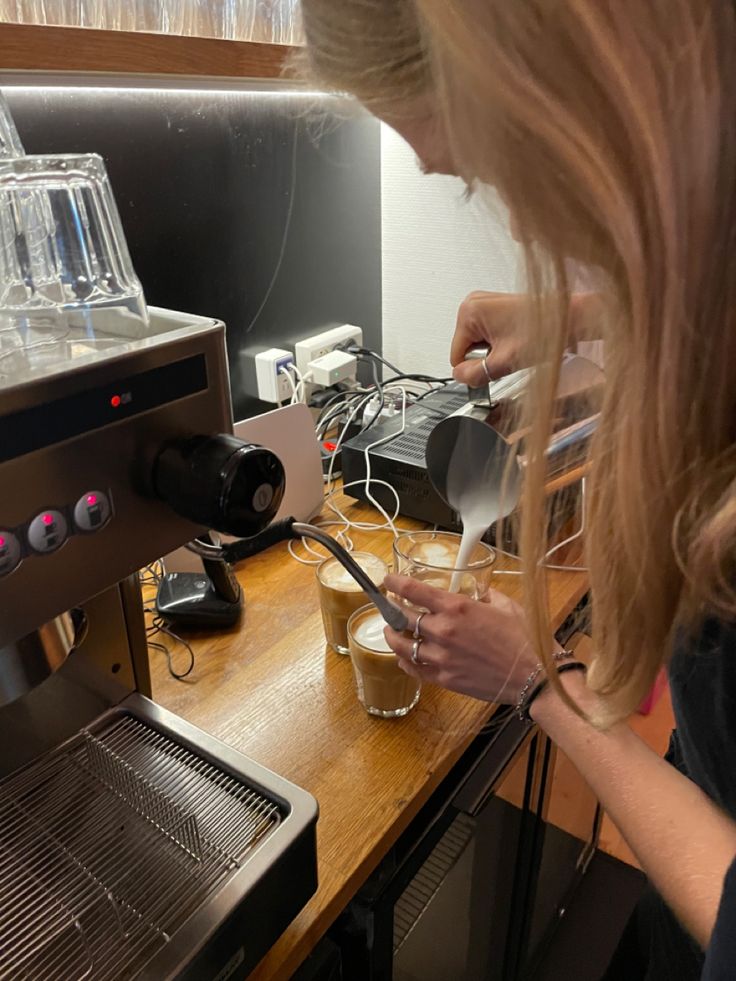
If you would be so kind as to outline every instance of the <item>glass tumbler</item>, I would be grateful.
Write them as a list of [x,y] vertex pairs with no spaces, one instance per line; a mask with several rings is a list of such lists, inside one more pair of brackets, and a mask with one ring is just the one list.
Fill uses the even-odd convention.
[[398,574],[417,579],[437,588],[462,594],[476,600],[482,598],[489,588],[496,556],[494,550],[483,542],[477,543],[459,567],[461,539],[459,534],[441,531],[416,531],[403,533],[397,537],[394,543],[395,570]]
[[367,605],[354,612],[348,622],[349,647],[359,700],[368,713],[383,718],[396,718],[405,716],[413,709],[419,700],[421,684],[419,680],[403,672],[398,664],[398,658],[386,643],[383,632],[385,624],[380,614],[373,605]]
[[[329,645],[340,654],[349,654],[347,623],[350,617],[354,612],[365,604],[366,597],[361,588],[339,561],[333,557],[328,557],[317,568],[317,577],[320,600],[320,604],[326,639]],[[389,570],[385,562],[376,555],[366,552],[353,552],[352,557],[379,588]]]
[[8,359],[39,347],[54,346],[58,357],[63,358],[65,345],[81,340],[91,342],[108,338],[139,339],[148,332],[148,315],[141,285],[135,274],[103,161],[98,155],[12,156],[0,159],[0,373],[8,371]]

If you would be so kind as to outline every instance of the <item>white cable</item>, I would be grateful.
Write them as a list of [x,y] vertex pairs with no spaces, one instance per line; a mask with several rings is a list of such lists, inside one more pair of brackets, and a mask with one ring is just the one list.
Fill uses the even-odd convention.
[[[395,524],[400,512],[400,502],[398,494],[393,486],[384,481],[371,478],[370,451],[390,440],[398,437],[405,431],[406,421],[407,391],[401,386],[386,386],[385,390],[398,390],[402,396],[402,425],[400,431],[375,441],[364,449],[364,456],[366,464],[366,478],[345,484],[342,488],[333,488],[334,472],[334,462],[348,430],[355,417],[376,394],[375,389],[365,390],[361,398],[350,408],[348,416],[338,436],[331,458],[326,480],[328,488],[325,498],[325,504],[339,520],[321,523],[319,527],[335,527],[339,529],[335,537],[351,552],[355,546],[347,533],[350,529],[363,530],[390,530],[395,538],[400,533]],[[368,522],[356,522],[347,517],[334,502],[333,498],[340,491],[352,486],[365,484],[368,499],[384,518],[384,523]],[[370,485],[377,486],[385,486],[395,497],[395,510],[392,517],[371,494]],[[301,543],[306,552],[316,558],[308,559],[297,555],[294,549],[294,543],[289,542],[287,547],[291,556],[301,564],[316,565],[323,560],[324,556],[314,550],[306,540],[302,539]],[[345,406],[335,407],[344,412]]]
[[297,392],[297,387],[293,377],[286,366],[280,366],[277,373],[284,375],[288,382],[292,393],[290,404],[294,404]]
[[331,457],[327,475],[327,492],[328,496],[332,493],[333,487],[334,462],[337,456],[337,452],[340,448],[350,425],[357,414],[367,403],[373,396],[374,392],[363,397],[350,411],[347,419],[340,433]]
[[[400,513],[400,499],[395,487],[387,482],[373,477],[370,453],[378,447],[403,435],[406,428],[406,412],[410,394],[405,386],[390,383],[380,388],[384,395],[388,392],[398,392],[401,396],[401,428],[372,442],[364,448],[365,478],[344,484],[341,488],[333,488],[335,460],[353,420],[380,391],[373,386],[369,389],[357,388],[344,393],[345,397],[329,409],[325,417],[318,422],[316,433],[319,439],[324,439],[332,422],[347,412],[347,417],[336,439],[325,480],[327,487],[324,504],[339,520],[324,523],[323,527],[339,527],[336,537],[349,550],[353,550],[353,544],[346,532],[351,529],[363,531],[390,531],[397,538],[401,530],[395,526]],[[378,511],[384,519],[383,523],[353,521],[338,507],[334,500],[336,494],[353,486],[365,486],[367,499]],[[316,557],[311,559],[296,555],[292,541],[288,545],[288,549],[293,558],[302,564],[317,565],[324,557],[302,539],[301,543],[307,553]],[[389,514],[375,497],[370,488],[384,487],[394,496],[394,515]]]
[[296,391],[293,397],[293,402],[305,402],[306,381],[313,375],[310,371],[303,375],[296,365],[292,363],[289,367],[291,371],[293,371],[297,380]]
[[[366,495],[370,503],[384,515],[386,522],[394,537],[398,537],[398,532],[395,525],[395,521],[399,514],[400,506],[400,501],[395,488],[383,481],[373,481],[374,484],[390,487],[396,499],[396,512],[392,519],[371,493],[371,467],[370,452],[380,446],[400,436],[405,432],[406,422],[407,393],[404,388],[399,388],[402,395],[402,426],[398,433],[391,433],[379,439],[367,446],[364,451]],[[355,527],[360,527],[361,523],[355,523]]]
[[[300,564],[316,566],[329,557],[329,553],[324,554],[317,551],[313,548],[307,540],[302,538],[300,541],[306,552],[314,556],[312,559],[304,558],[296,554],[294,550],[296,542],[292,541],[288,541],[288,550],[291,556]],[[336,536],[338,540],[342,537],[343,541],[341,542],[348,551],[354,551],[354,546],[352,540],[348,537],[344,535],[344,528],[342,522],[326,521],[328,522],[320,522],[318,527],[323,528],[334,526],[340,526],[340,530]]]
[[[342,490],[352,486],[365,485],[367,498],[384,518],[384,523],[352,521],[339,509],[332,499],[336,491],[330,490],[326,498],[325,503],[333,513],[344,521],[347,528],[372,531],[390,530],[396,538],[399,533],[395,523],[400,513],[400,500],[396,489],[390,484],[385,481],[371,478],[371,471],[370,452],[377,447],[398,437],[404,433],[406,425],[406,416],[407,394],[405,389],[398,387],[402,395],[402,425],[400,430],[383,437],[368,445],[364,450],[364,456],[366,471],[366,477],[343,485]],[[389,515],[385,508],[378,502],[371,492],[370,485],[386,487],[393,495],[395,500],[395,508],[393,516]],[[330,464],[332,464],[338,448],[350,423],[349,419],[340,435]]]
[[302,375],[294,365],[295,370],[299,376],[301,390],[300,401],[306,405],[307,403],[307,394],[306,385],[313,380],[313,374],[310,370],[303,374]]
[[547,559],[556,552],[580,538],[584,534],[586,527],[585,517],[586,511],[586,477],[581,477],[581,522],[579,530],[560,543],[556,544],[546,552],[545,559]]
[[291,160],[291,174],[288,205],[280,248],[273,274],[265,293],[249,325],[245,331],[246,335],[250,333],[258,321],[271,296],[283,264],[292,221],[296,196],[297,170],[297,152],[300,120],[295,121]]
[[[545,560],[559,550],[580,538],[586,530],[586,479],[584,476],[581,480],[581,521],[580,528],[573,534],[563,541],[552,546],[544,555]],[[555,565],[544,561],[541,566],[547,571],[573,571],[588,572],[587,567],[575,565]],[[494,575],[512,575],[519,576],[523,575],[522,570],[495,570]],[[506,557],[517,560],[520,558],[494,546],[496,552]]]

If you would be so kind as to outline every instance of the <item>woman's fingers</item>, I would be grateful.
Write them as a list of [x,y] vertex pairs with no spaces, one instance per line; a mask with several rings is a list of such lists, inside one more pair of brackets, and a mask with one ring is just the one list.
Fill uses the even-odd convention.
[[384,579],[384,585],[388,591],[405,600],[413,606],[426,609],[432,612],[439,612],[456,608],[459,598],[456,594],[452,594],[412,578],[391,574]]
[[385,627],[384,634],[387,642],[397,655],[399,667],[407,674],[427,682],[435,681],[441,668],[433,659],[432,654],[441,656],[441,652],[433,645],[429,646],[425,640],[419,645],[418,652],[419,664],[415,663],[412,658],[414,647],[414,640],[401,633],[396,632],[391,627]]
[[488,315],[489,307],[492,312],[499,298],[504,302],[505,295],[478,291],[468,295],[458,309],[455,332],[451,343],[450,356],[450,364],[455,367],[466,361],[468,350],[475,345],[482,344],[490,345],[492,341],[492,331],[486,321],[494,319]]
[[[409,638],[404,634],[398,632],[387,626],[384,630],[384,635],[387,642],[400,659],[411,661],[413,650],[414,640]],[[420,644],[420,650],[423,645],[424,644]]]
[[453,376],[455,380],[467,385],[472,388],[480,388],[489,384],[489,380],[491,376],[489,367],[489,359],[487,356],[485,367],[482,359],[478,358],[469,359],[457,364],[453,370]]

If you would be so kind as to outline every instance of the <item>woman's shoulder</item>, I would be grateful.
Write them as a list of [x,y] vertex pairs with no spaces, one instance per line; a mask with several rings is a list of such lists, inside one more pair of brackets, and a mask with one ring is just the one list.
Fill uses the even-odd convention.
[[716,658],[731,654],[736,654],[736,622],[712,616],[703,619],[696,625],[679,629],[676,636],[671,664],[676,668],[680,666],[688,666],[688,658],[695,657],[699,659]]

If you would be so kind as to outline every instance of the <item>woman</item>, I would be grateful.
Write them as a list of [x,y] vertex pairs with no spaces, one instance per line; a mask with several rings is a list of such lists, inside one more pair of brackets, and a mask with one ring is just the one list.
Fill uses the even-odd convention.
[[[302,0],[310,73],[328,87],[352,93],[412,144],[428,170],[458,173],[469,185],[494,185],[508,206],[526,258],[529,303],[504,299],[471,326],[464,318],[451,352],[459,377],[473,370],[464,361],[469,342],[486,338],[493,346],[488,369],[501,373],[523,356],[540,363],[528,408],[528,462],[521,512],[525,610],[495,592],[488,603],[476,603],[392,576],[387,587],[428,612],[420,618],[420,645],[389,630],[386,635],[408,673],[479,698],[519,704],[572,758],[628,841],[654,885],[688,933],[678,933],[662,911],[648,912],[640,975],[660,979],[736,977],[736,662],[736,339],[736,6],[728,0]],[[594,322],[606,346],[607,393],[595,445],[587,540],[596,658],[589,675],[559,669],[544,596],[545,458],[559,359],[566,346]],[[677,769],[656,756],[621,721],[638,705],[664,663],[669,662],[679,737]],[[583,268],[597,295],[572,299],[567,276],[570,260]],[[635,978],[631,963],[614,976]]]

